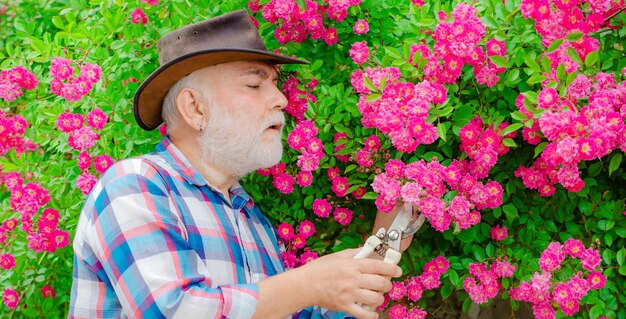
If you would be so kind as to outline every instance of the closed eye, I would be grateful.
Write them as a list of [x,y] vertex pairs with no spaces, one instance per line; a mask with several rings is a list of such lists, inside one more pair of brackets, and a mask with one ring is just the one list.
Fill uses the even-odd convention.
[[248,87],[253,89],[257,89],[261,86],[257,85],[245,85]]

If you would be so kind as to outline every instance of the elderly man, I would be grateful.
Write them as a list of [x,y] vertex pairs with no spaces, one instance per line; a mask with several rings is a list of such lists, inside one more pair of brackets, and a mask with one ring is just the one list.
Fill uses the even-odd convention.
[[163,37],[158,44],[161,66],[142,84],[135,97],[134,111],[138,123],[143,129],[153,130],[164,120],[167,125],[167,134],[153,153],[118,162],[103,175],[88,197],[81,214],[74,242],[75,258],[70,318],[170,317],[179,318],[284,318],[300,311],[300,318],[342,318],[347,313],[360,318],[375,318],[379,315],[371,310],[383,302],[382,294],[392,287],[389,278],[401,276],[400,267],[372,259],[353,259],[356,250],[348,250],[322,257],[296,269],[285,271],[280,258],[280,249],[273,227],[238,183],[239,179],[250,172],[277,164],[282,154],[281,132],[284,125],[283,109],[288,102],[277,87],[278,74],[275,64],[306,63],[300,60],[268,52],[245,11],[238,11],[179,29]]

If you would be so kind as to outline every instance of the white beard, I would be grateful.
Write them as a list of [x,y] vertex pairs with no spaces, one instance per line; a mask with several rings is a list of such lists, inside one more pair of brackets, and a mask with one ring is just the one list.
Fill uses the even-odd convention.
[[[226,111],[217,103],[209,102],[209,120],[198,140],[201,150],[201,158],[203,165],[209,165],[224,170],[230,175],[234,175],[238,179],[256,170],[273,166],[279,163],[283,153],[282,138],[282,128],[284,124],[284,116],[282,111],[277,111],[257,126],[247,123]],[[265,131],[271,124],[282,123],[280,132],[269,132]],[[269,142],[263,139],[265,134],[274,134]]]

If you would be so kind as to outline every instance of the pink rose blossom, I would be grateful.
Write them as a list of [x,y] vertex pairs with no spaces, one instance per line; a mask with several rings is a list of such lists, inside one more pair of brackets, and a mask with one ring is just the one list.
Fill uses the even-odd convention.
[[110,156],[106,155],[99,155],[101,156],[96,156],[94,160],[94,166],[96,170],[100,173],[104,173],[113,163],[114,162],[112,158]]
[[352,219],[353,212],[350,210],[346,208],[337,207],[334,212],[333,215],[334,219],[341,225],[347,225],[351,223]]
[[328,217],[332,209],[331,205],[327,200],[323,199],[315,199],[313,202],[313,213],[319,217],[324,218]]
[[369,26],[366,20],[361,19],[356,21],[354,26],[353,29],[354,33],[358,35],[360,35],[368,33],[369,29]]
[[7,288],[4,292],[3,297],[4,303],[7,307],[11,309],[15,309],[19,303],[19,294],[15,290]]
[[76,186],[80,189],[83,194],[88,195],[91,190],[96,183],[96,178],[90,174],[86,172],[83,172],[82,174],[78,176],[76,183]]
[[138,8],[136,8],[131,14],[131,23],[136,24],[142,24],[144,25],[148,23],[148,19],[142,9]]
[[0,255],[0,268],[7,270],[14,268],[16,266],[14,257],[10,254],[4,254]]
[[507,232],[507,228],[504,226],[500,226],[498,225],[493,227],[490,231],[490,235],[492,239],[499,241],[501,241],[507,238],[508,234]]
[[40,291],[43,298],[54,298],[56,297],[56,293],[52,287],[48,285],[46,285],[42,287]]
[[291,240],[295,237],[295,232],[293,226],[286,222],[282,222],[277,228],[277,230],[279,237],[286,241],[290,241]]
[[307,220],[303,220],[298,227],[298,232],[304,236],[305,238],[309,238],[310,237],[314,234],[316,230],[314,225],[311,221]]

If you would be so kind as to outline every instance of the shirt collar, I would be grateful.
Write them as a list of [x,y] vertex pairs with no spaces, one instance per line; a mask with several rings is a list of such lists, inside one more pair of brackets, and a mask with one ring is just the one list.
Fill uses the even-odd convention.
[[[212,185],[201,175],[199,171],[195,169],[184,155],[171,141],[168,136],[164,136],[160,143],[156,146],[156,152],[166,160],[172,167],[179,174],[189,183],[198,186],[208,186],[215,192],[220,193],[222,192]],[[238,181],[230,188],[230,193],[235,196],[230,196],[234,203],[234,197],[240,197],[245,204],[249,205],[251,198],[243,188]]]

